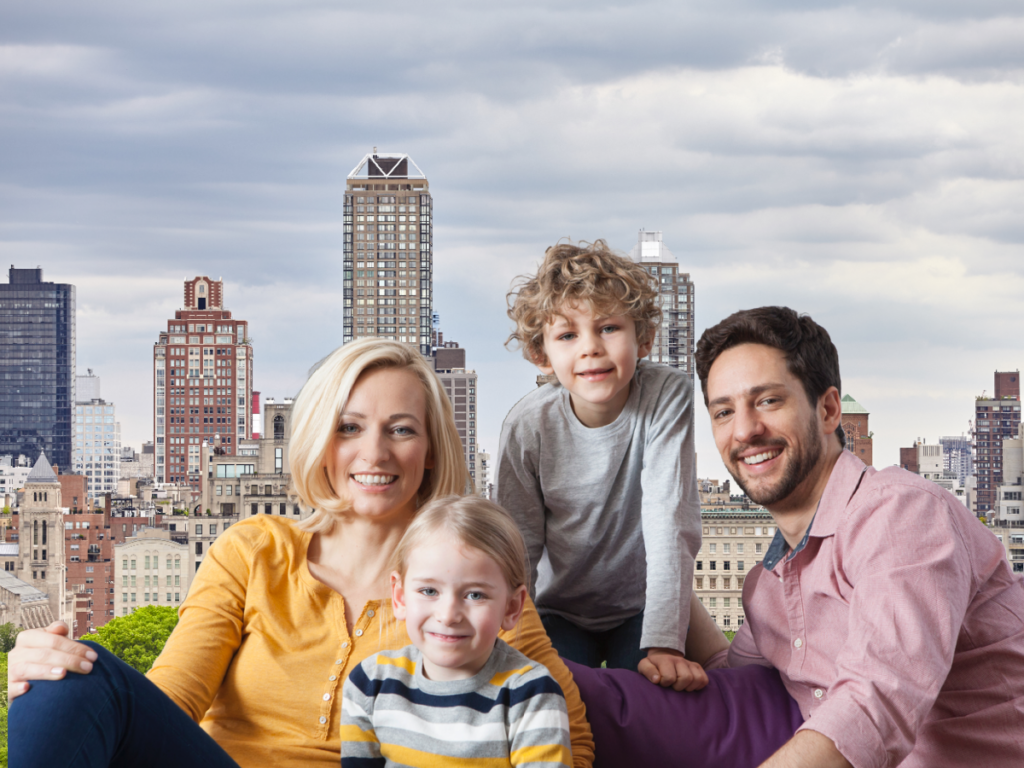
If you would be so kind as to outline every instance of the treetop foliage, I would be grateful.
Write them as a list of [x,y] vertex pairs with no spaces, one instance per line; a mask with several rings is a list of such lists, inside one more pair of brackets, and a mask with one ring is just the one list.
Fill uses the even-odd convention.
[[117,617],[98,629],[96,633],[82,636],[79,640],[96,642],[140,672],[144,673],[150,669],[176,624],[179,617],[175,608],[167,606],[146,606],[135,610],[129,616]]

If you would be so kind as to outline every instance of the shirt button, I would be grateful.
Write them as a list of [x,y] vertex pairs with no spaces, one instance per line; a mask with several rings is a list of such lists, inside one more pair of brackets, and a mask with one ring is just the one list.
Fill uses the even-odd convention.
[[823,697],[823,691],[820,689],[815,689],[814,692],[814,696],[819,699]]
[[348,647],[348,642],[346,641],[341,644],[342,649]]
[[327,722],[327,718],[323,716],[322,715],[319,719],[319,721],[321,724],[325,724]]
[[363,630],[361,629],[357,629],[354,634],[358,637],[361,637],[363,634]]
[[330,700],[330,694],[324,694],[323,696],[323,700],[326,701]]
[[337,678],[337,676],[335,675],[331,675],[329,678],[330,681],[335,681]]
[[367,612],[367,616],[371,618],[375,615],[375,613],[373,609],[369,609]]
[[798,638],[796,638],[793,643],[795,648],[799,649],[802,647],[803,643],[802,639]]
[[341,665],[343,662],[343,661],[339,659],[340,660],[336,660],[335,664],[337,665]]

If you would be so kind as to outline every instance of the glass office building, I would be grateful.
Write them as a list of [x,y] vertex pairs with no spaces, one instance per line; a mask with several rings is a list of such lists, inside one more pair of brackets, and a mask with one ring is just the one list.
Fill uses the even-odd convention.
[[33,463],[44,450],[50,462],[69,472],[71,463],[76,354],[75,314],[75,289],[73,285],[44,282],[41,268],[17,269],[12,266],[9,271],[9,283],[0,283],[0,455],[26,455]]

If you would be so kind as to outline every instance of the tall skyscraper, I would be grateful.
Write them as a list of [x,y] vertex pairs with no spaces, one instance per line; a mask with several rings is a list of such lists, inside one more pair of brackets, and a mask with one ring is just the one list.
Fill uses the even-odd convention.
[[435,370],[443,385],[453,407],[455,421],[464,450],[464,456],[473,482],[478,491],[484,489],[482,468],[478,466],[478,450],[476,425],[477,413],[477,375],[474,369],[466,369],[466,350],[458,346],[457,342],[446,342],[433,350],[433,359]]
[[114,404],[101,399],[101,379],[89,369],[88,376],[77,376],[77,397],[75,409],[74,446],[72,465],[75,473],[86,477],[89,497],[96,499],[107,493],[116,494],[120,477],[121,446],[120,441],[120,425],[116,418]]
[[75,328],[75,289],[74,285],[43,282],[43,269],[18,269],[12,266],[9,271],[9,282],[0,286],[0,455],[26,455],[33,464],[42,451],[58,466],[70,466],[72,453],[72,410],[75,398],[76,337]]
[[689,373],[693,382],[694,376],[694,320],[694,286],[688,273],[681,272],[677,260],[664,244],[661,231],[650,232],[640,229],[638,243],[631,251],[630,257],[641,264],[658,280],[660,293],[659,301],[663,314],[662,322],[657,331],[649,359],[653,362],[666,364]]
[[201,448],[204,441],[213,442],[217,436],[223,453],[235,455],[238,441],[250,437],[252,429],[253,352],[245,321],[233,319],[223,306],[223,283],[202,275],[184,283],[184,309],[176,311],[154,346],[154,434],[155,456],[154,476],[157,483],[190,484],[196,501],[201,487]]
[[972,433],[975,450],[975,473],[977,480],[974,512],[981,516],[996,508],[999,487],[1003,482],[1003,440],[1016,437],[1021,420],[1020,377],[1018,371],[1008,372],[996,371],[994,375],[994,395],[990,398],[983,395],[975,400],[975,422]]
[[432,261],[432,200],[427,179],[407,154],[378,154],[375,150],[366,155],[349,175],[344,203],[344,283],[343,342],[364,337],[380,337],[416,345],[426,358],[431,355]]

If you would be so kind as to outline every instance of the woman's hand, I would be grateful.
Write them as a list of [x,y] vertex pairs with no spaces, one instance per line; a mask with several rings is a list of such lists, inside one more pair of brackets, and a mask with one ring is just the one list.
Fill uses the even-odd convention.
[[25,630],[17,636],[16,643],[8,657],[8,692],[10,701],[30,690],[30,680],[55,680],[63,678],[66,672],[85,673],[91,672],[97,653],[84,644],[68,639],[69,629],[63,622],[54,622],[44,630]]

